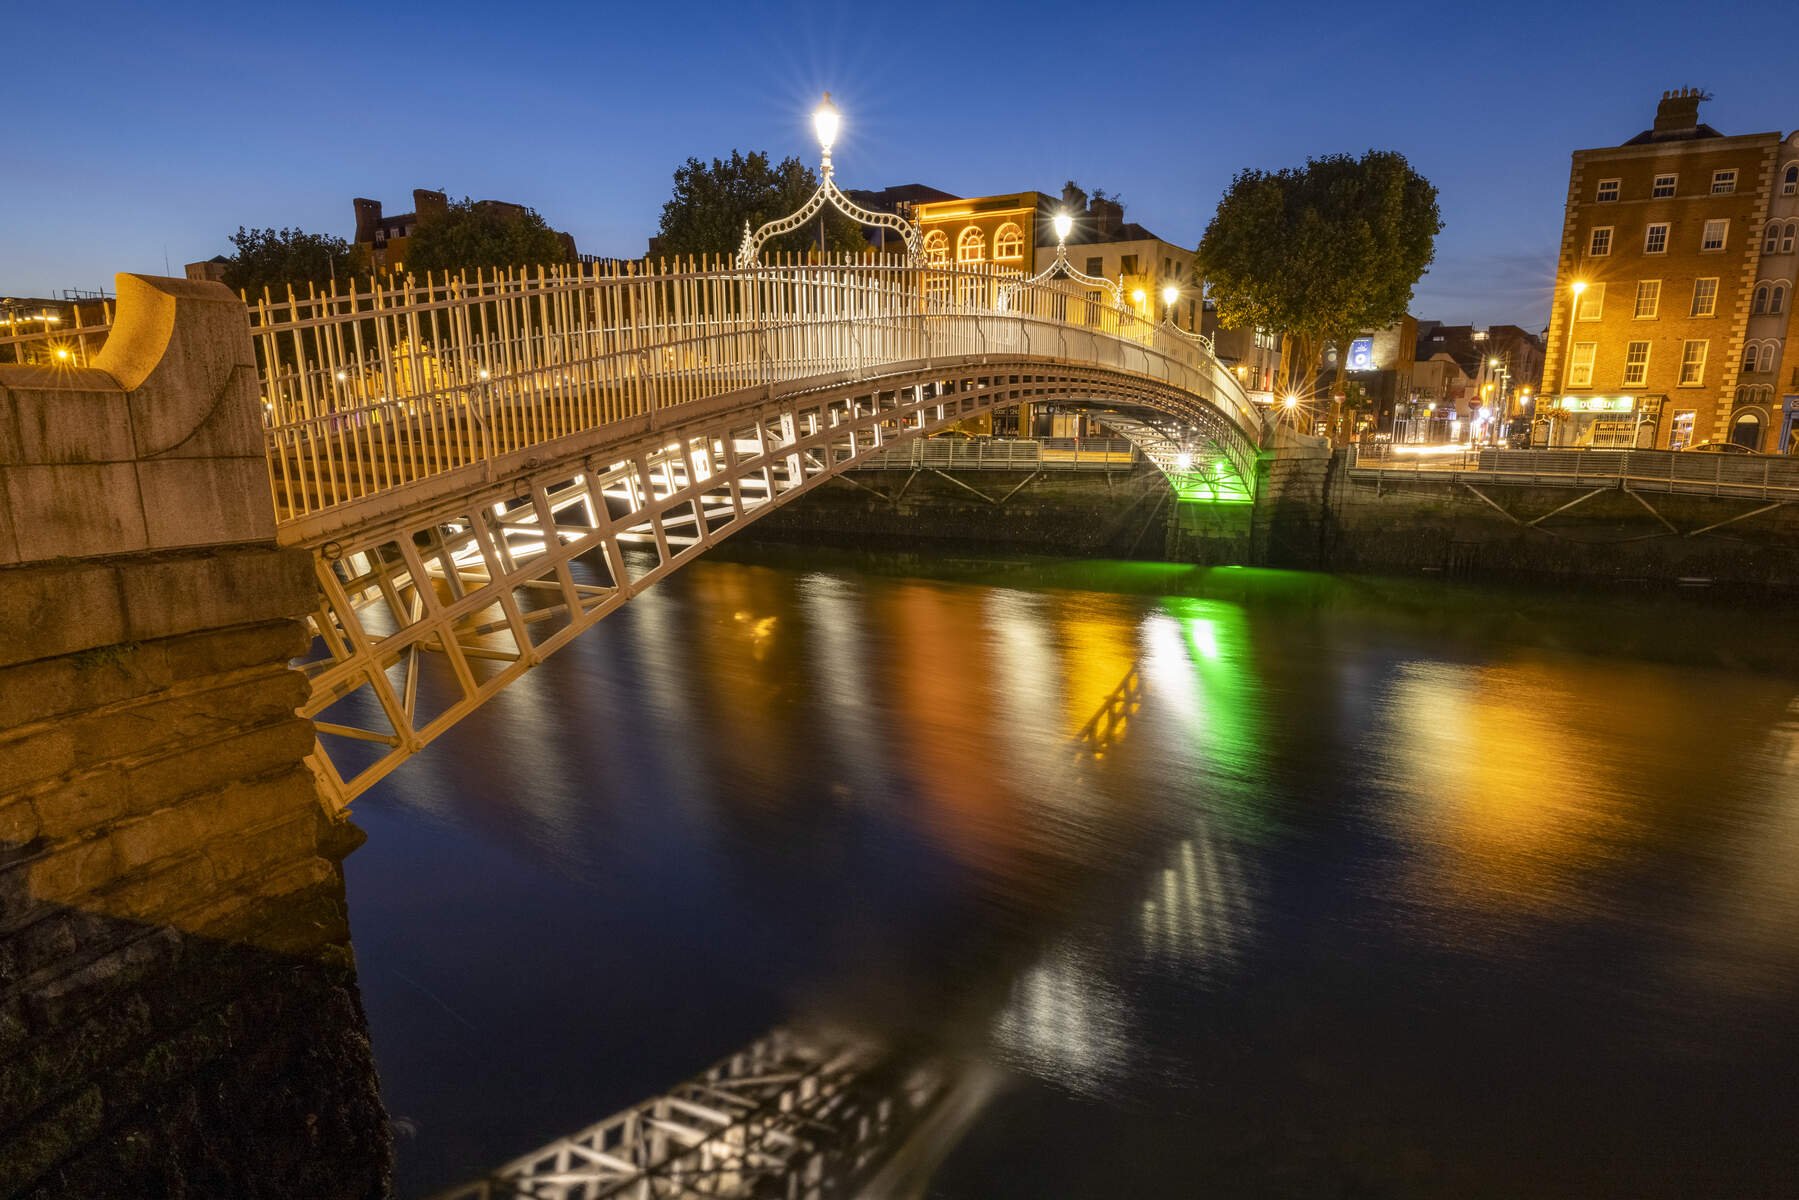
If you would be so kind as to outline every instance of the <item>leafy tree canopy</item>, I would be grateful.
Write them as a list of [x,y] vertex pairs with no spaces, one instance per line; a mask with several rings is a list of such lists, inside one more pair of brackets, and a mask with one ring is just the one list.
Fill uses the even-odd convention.
[[[818,186],[816,173],[792,156],[773,166],[766,152],[743,153],[734,150],[729,159],[714,158],[710,166],[691,156],[674,173],[673,195],[663,206],[658,235],[659,252],[671,256],[734,254],[740,245],[746,221],[752,230],[797,210]],[[862,252],[868,243],[857,223],[829,208],[824,215],[827,249],[833,252]],[[763,254],[815,250],[819,243],[818,217],[807,225],[764,244]]]
[[230,287],[257,296],[266,288],[274,295],[284,298],[288,285],[329,284],[333,278],[348,279],[358,271],[362,256],[345,240],[332,236],[307,233],[299,229],[241,228],[229,239],[235,249],[224,271],[224,282]]
[[1202,240],[1197,262],[1213,298],[1221,324],[1233,328],[1253,327],[1285,332],[1294,342],[1283,371],[1291,378],[1308,378],[1327,343],[1343,341],[1359,330],[1385,327],[1405,314],[1415,285],[1434,257],[1434,238],[1442,227],[1435,188],[1394,151],[1370,151],[1358,159],[1343,154],[1311,159],[1304,168],[1276,171],[1244,170],[1234,178]]
[[561,263],[570,258],[564,239],[533,209],[475,202],[466,198],[449,204],[445,212],[420,221],[409,236],[404,253],[404,268],[410,274],[482,268]]

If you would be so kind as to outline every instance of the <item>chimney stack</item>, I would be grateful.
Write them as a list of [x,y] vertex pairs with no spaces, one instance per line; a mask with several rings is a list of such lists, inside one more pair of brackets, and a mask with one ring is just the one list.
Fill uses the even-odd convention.
[[353,203],[355,218],[355,230],[354,241],[360,243],[369,243],[374,241],[375,230],[381,223],[383,212],[382,201],[364,198],[354,198]]
[[1700,102],[1711,98],[1699,88],[1683,88],[1671,91],[1665,91],[1658,106],[1653,131],[1656,137],[1678,137],[1692,134],[1698,127],[1698,111]]

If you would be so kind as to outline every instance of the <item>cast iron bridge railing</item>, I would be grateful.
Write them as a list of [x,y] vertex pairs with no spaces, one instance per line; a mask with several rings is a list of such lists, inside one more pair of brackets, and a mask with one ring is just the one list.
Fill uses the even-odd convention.
[[1678,451],[1557,449],[1539,450],[1473,449],[1415,454],[1390,446],[1352,448],[1348,467],[1363,478],[1403,480],[1437,480],[1553,487],[1620,488],[1632,491],[1713,496],[1779,502],[1799,500],[1799,457],[1753,454],[1699,453]]

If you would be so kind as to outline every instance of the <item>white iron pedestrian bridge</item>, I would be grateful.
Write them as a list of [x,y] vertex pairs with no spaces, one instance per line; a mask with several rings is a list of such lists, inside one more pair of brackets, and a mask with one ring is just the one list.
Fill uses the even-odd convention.
[[320,590],[307,706],[321,736],[314,763],[326,800],[339,808],[577,634],[752,520],[853,466],[971,417],[1020,403],[1087,403],[1144,414],[1145,454],[1172,474],[1228,476],[1240,492],[1252,478],[1264,422],[1203,339],[1142,319],[1104,293],[997,269],[849,259],[823,264],[694,262],[613,273],[584,268],[483,273],[254,303],[248,313],[261,373],[269,478],[281,542],[313,551]]

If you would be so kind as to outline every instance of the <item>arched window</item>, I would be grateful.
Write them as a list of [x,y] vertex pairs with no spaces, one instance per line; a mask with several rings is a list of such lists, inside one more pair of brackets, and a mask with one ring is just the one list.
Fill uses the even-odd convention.
[[1783,174],[1782,181],[1781,194],[1787,196],[1799,194],[1799,163],[1787,165]]
[[949,248],[947,236],[942,230],[933,230],[926,235],[923,242],[923,249],[926,262],[930,265],[937,266],[947,265],[949,258]]
[[1004,261],[1022,259],[1023,237],[1020,227],[1016,223],[1008,222],[1000,227],[994,236],[993,255],[995,260]]
[[1771,342],[1761,345],[1757,369],[1761,373],[1772,372],[1775,368],[1775,344]]
[[1767,228],[1764,241],[1763,254],[1772,254],[1776,252],[1779,240],[1780,228],[1778,222],[1771,222]]
[[1747,344],[1744,349],[1742,364],[1742,371],[1746,373],[1756,370],[1757,348],[1754,344]]
[[1752,305],[1752,315],[1764,314],[1768,311],[1769,291],[1768,285],[1764,284],[1757,287],[1754,291]]
[[969,226],[959,236],[957,246],[957,262],[962,263],[978,263],[985,259],[985,238],[982,230],[974,226]]
[[1730,435],[1730,441],[1735,444],[1753,450],[1759,447],[1762,430],[1762,423],[1760,415],[1753,411],[1745,411],[1737,415],[1733,423]]
[[1785,287],[1777,284],[1772,289],[1769,310],[1771,314],[1779,314],[1784,310]]
[[1788,222],[1783,229],[1780,245],[1780,253],[1785,254],[1793,251],[1796,235],[1799,235],[1799,224]]

